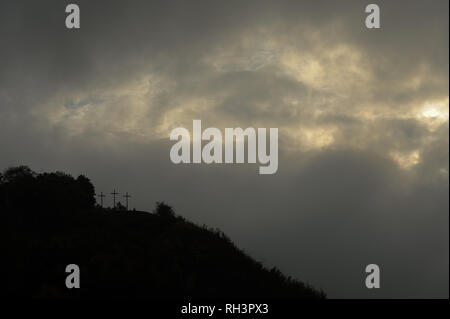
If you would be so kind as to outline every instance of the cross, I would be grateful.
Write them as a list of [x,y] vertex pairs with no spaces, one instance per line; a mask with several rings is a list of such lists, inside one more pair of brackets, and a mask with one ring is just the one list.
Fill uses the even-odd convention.
[[103,193],[102,191],[100,195],[97,195],[95,196],[100,197],[101,205],[102,208],[103,206],[103,198],[107,196],[103,194]]
[[131,197],[128,193],[128,192],[125,193],[127,194],[122,196],[126,198],[126,209],[128,212],[128,199]]
[[113,195],[113,206],[115,209],[116,205],[115,203],[116,195],[119,195],[119,192],[118,194],[114,188],[113,194],[112,192],[111,195]]

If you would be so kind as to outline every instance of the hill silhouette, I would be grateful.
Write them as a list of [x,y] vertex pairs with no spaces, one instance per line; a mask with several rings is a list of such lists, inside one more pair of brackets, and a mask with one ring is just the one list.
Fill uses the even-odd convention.
[[[128,211],[120,204],[117,209],[103,208],[96,205],[94,187],[88,178],[82,175],[76,178],[62,172],[37,174],[24,165],[5,170],[0,176],[0,209],[4,222],[2,229],[7,241],[5,256],[8,272],[2,287],[2,296],[30,296],[40,298],[198,298],[324,298],[325,294],[301,282],[285,276],[276,268],[268,269],[236,247],[226,235],[219,230],[196,225],[175,214],[174,210],[163,202],[157,203],[154,212]],[[67,289],[65,285],[65,267],[69,264],[77,264],[81,271],[81,289]]]

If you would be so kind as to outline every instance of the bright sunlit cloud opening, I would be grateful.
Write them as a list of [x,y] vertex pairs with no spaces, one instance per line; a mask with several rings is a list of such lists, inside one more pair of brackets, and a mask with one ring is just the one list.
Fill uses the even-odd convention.
[[418,117],[422,119],[433,120],[440,122],[440,123],[448,121],[449,117],[449,99],[447,98],[446,100],[429,103],[425,103],[424,107],[419,111]]

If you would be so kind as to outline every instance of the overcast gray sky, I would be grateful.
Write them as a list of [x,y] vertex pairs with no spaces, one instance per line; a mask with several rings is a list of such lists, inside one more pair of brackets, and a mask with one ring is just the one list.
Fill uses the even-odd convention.
[[[240,247],[267,266],[276,265],[287,274],[325,290],[330,297],[449,297],[449,48],[448,1],[373,1],[381,7],[381,29],[365,29],[365,1],[75,1],[81,8],[81,30],[65,29],[65,1],[0,1],[0,168],[24,163],[39,172],[59,170],[89,176],[99,192],[109,193],[114,188],[132,194],[131,206],[150,211],[157,200],[166,200],[179,214],[199,223],[222,229]],[[175,165],[169,159],[171,129],[182,126],[192,130],[192,119],[201,119],[203,127],[279,127],[279,169],[275,175],[259,175],[257,165]],[[381,289],[368,291],[364,286],[366,264],[377,263],[381,269]]]

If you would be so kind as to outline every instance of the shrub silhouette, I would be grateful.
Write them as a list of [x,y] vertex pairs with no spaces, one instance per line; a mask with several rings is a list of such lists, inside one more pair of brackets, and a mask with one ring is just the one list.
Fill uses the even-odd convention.
[[164,202],[158,202],[157,201],[156,206],[154,213],[161,217],[162,218],[168,219],[175,218],[175,213],[172,207],[168,205]]
[[[197,226],[181,217],[176,217],[173,208],[163,202],[158,202],[153,214],[145,212],[103,209],[95,205],[94,187],[87,177],[81,176],[76,179],[62,172],[37,174],[25,166],[5,170],[0,176],[0,210],[6,222],[1,224],[8,243],[5,253],[5,260],[10,268],[1,289],[3,296],[31,296],[35,298],[191,298],[195,297],[214,298],[222,297],[307,298],[324,298],[325,294],[301,282],[285,276],[277,269],[268,270],[236,247],[221,230]],[[82,289],[66,289],[65,284],[65,266],[72,263],[79,265],[82,275]]]
[[126,211],[126,207],[119,201],[120,202],[117,202],[115,209],[121,211]]

